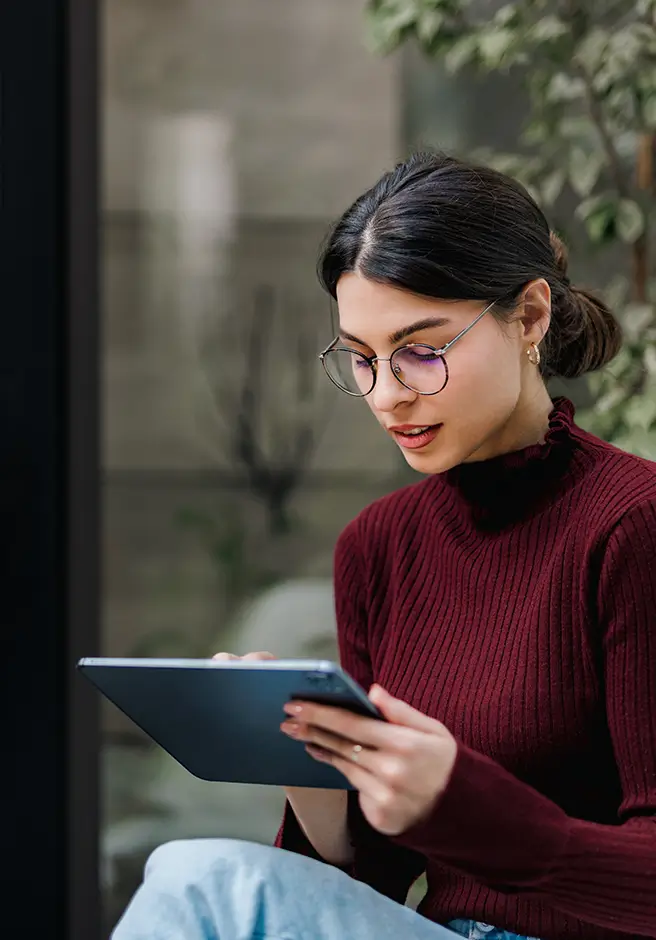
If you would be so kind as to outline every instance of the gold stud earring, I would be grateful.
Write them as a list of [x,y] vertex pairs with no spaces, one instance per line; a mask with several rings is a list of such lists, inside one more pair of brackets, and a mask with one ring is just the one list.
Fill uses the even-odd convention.
[[539,366],[541,359],[541,355],[537,344],[533,342],[526,351],[528,358],[532,365]]

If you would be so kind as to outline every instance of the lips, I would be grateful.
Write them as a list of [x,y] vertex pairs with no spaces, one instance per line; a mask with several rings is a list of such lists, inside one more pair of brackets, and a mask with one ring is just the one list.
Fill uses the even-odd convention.
[[436,425],[428,426],[405,425],[397,426],[388,429],[398,444],[405,449],[418,449],[423,447],[430,443],[434,440],[442,426],[440,423]]
[[398,427],[395,427],[391,429],[393,432],[411,436],[419,434],[428,430],[434,426],[402,426]]

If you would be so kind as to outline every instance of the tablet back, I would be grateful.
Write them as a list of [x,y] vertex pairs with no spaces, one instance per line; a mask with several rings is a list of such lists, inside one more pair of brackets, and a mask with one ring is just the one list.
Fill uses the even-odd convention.
[[78,668],[114,704],[193,775],[205,780],[273,785],[350,789],[350,784],[334,767],[314,761],[306,752],[302,743],[290,739],[280,731],[284,703],[294,698],[322,700],[361,711],[339,668],[324,662],[220,663],[209,660],[128,660],[95,658],[80,661]]

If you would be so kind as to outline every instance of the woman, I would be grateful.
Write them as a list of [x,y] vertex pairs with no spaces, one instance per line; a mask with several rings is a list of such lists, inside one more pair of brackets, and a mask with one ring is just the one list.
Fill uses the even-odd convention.
[[[375,502],[346,527],[336,547],[335,588],[341,662],[389,719],[384,723],[307,703],[289,705],[282,731],[305,743],[314,757],[339,767],[356,791],[291,790],[276,849],[220,840],[174,843],[154,852],[143,884],[115,932],[115,939],[354,938],[438,940],[450,937],[535,937],[550,940],[656,937],[656,465],[618,450],[576,427],[569,400],[551,401],[543,380],[551,376],[575,377],[609,363],[621,345],[618,324],[602,302],[569,284],[564,249],[524,188],[495,172],[437,155],[419,155],[396,167],[345,211],[325,246],[319,268],[323,286],[339,305],[339,336],[320,357],[330,379],[348,394],[365,398],[378,422],[425,479]],[[425,871],[428,888],[417,912],[403,906],[410,886]]]

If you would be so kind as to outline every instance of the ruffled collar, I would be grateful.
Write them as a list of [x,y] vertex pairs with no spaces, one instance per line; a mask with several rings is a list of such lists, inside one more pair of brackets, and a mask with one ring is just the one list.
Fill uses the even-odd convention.
[[520,519],[541,509],[560,492],[572,479],[572,457],[575,446],[573,434],[575,407],[569,399],[561,397],[554,400],[547,431],[542,442],[483,461],[462,464],[446,472],[443,476],[448,486],[452,487],[476,523],[482,527],[498,529],[514,524]]

